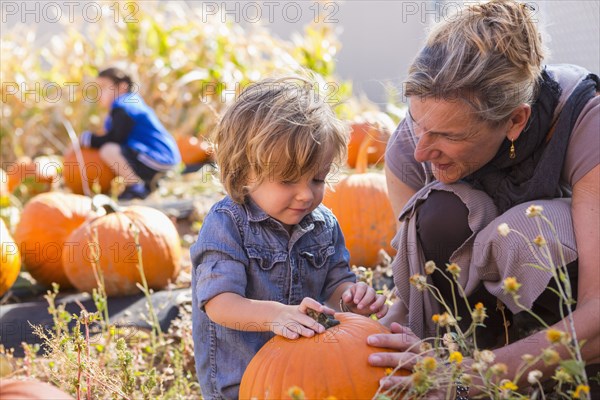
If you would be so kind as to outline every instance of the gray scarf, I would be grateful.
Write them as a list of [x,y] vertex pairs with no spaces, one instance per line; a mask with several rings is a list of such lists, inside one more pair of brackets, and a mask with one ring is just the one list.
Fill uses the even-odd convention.
[[532,106],[532,112],[528,126],[514,143],[517,150],[517,156],[513,159],[509,158],[510,141],[506,138],[495,157],[488,164],[463,179],[475,188],[484,191],[491,197],[501,213],[518,204],[537,199],[564,197],[571,197],[570,188],[561,187],[559,182],[571,132],[578,117],[584,106],[595,94],[596,89],[599,85],[598,75],[590,74],[580,82],[566,102],[555,125],[555,129],[549,141],[546,141],[551,127],[551,121],[561,93],[559,85],[544,70],[540,79],[540,89],[537,101]]

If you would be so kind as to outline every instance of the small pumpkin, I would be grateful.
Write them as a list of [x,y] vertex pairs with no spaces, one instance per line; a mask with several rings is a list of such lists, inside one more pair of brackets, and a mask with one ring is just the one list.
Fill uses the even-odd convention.
[[[372,319],[352,313],[336,313],[334,317],[341,323],[311,338],[303,337],[292,341],[281,336],[276,336],[262,347],[253,358],[245,370],[241,383],[239,397],[243,399],[280,399],[289,398],[288,392],[290,388],[295,386],[302,389],[306,399],[324,399],[330,396],[340,399],[372,399],[379,388],[379,381],[386,376],[386,369],[382,367],[374,367],[368,364],[368,355],[378,352],[390,352],[394,350],[372,347],[367,344],[367,337],[372,334],[389,333],[388,329]],[[400,370],[398,375],[410,375],[408,370]]]
[[51,192],[38,195],[30,200],[25,206],[15,232],[15,239],[21,251],[28,272],[42,285],[50,286],[52,282],[58,283],[62,289],[72,287],[64,271],[62,256],[64,251],[69,252],[71,243],[65,248],[68,236],[85,221],[96,215],[92,210],[91,199],[85,196],[56,192]]
[[349,167],[356,168],[358,154],[361,145],[367,137],[371,139],[370,145],[367,150],[368,154],[368,165],[380,165],[384,163],[384,157],[387,143],[394,128],[394,123],[387,114],[379,112],[366,112],[354,120],[350,125],[351,129],[350,138],[348,145],[348,154],[347,163]]
[[388,196],[386,179],[382,173],[374,172],[367,172],[367,153],[371,139],[367,138],[362,144],[354,174],[345,177],[334,186],[333,190],[327,189],[322,203],[332,210],[338,221],[346,242],[346,246],[350,253],[350,264],[368,267],[374,267],[379,260],[379,250],[383,249],[392,256],[395,252],[390,243],[396,233],[396,226],[394,214]]
[[0,382],[0,398],[14,400],[45,400],[49,399],[58,400],[74,400],[71,396],[52,385],[48,383],[41,382],[36,380],[28,380],[2,379]]
[[[83,148],[81,150],[84,162],[84,171],[87,178],[86,183],[91,192],[95,182],[99,184],[100,189],[102,193],[108,193],[111,187],[111,181],[116,176],[106,163],[100,158],[99,151],[95,149]],[[71,147],[64,156],[64,164],[63,175],[65,184],[74,194],[85,194],[84,185],[81,174],[81,169],[75,152]]]
[[213,146],[207,141],[202,138],[198,138],[194,136],[180,135],[175,139],[182,158],[182,160],[186,165],[199,164],[211,160],[213,153]]
[[9,290],[16,280],[19,274],[21,266],[21,262],[19,250],[17,245],[11,236],[4,222],[4,220],[0,219],[0,254],[2,267],[0,269],[0,297]]
[[41,156],[34,159],[25,156],[19,158],[14,162],[8,164],[6,172],[7,176],[7,184],[8,190],[11,194],[18,186],[22,184],[26,185],[28,194],[33,195],[51,190],[53,183],[58,181],[58,176],[62,166],[60,159],[50,156]]
[[159,289],[164,287],[178,275],[181,255],[181,247],[178,233],[172,221],[162,212],[153,208],[142,206],[132,206],[119,210],[114,206],[104,205],[108,213],[88,221],[72,232],[67,241],[75,246],[73,253],[63,253],[63,262],[66,275],[75,288],[81,291],[90,291],[97,286],[94,266],[102,270],[107,295],[112,296],[139,293],[136,283],[142,282],[138,267],[138,256],[135,241],[135,232],[139,230],[139,242],[142,252],[142,263],[149,288]]

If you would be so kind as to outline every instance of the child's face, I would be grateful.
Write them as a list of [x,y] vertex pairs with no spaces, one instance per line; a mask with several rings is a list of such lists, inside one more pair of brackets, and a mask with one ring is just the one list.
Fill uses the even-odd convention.
[[266,179],[252,190],[249,195],[252,200],[264,211],[273,218],[281,222],[286,229],[291,233],[293,226],[299,223],[305,216],[309,214],[322,202],[325,188],[325,179],[330,169],[331,164],[329,162],[326,167],[313,173],[309,173],[296,182],[283,182],[276,179]]
[[99,86],[100,92],[99,101],[100,105],[108,109],[116,99],[123,94],[127,92],[127,84],[116,85],[111,79],[103,77],[98,77],[97,82]]

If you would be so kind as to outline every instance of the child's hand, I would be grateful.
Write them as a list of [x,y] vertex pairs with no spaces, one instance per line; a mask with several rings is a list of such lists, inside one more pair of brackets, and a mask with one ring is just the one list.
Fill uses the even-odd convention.
[[377,318],[382,318],[388,312],[388,307],[385,303],[386,299],[383,295],[378,295],[373,288],[363,282],[359,282],[346,289],[342,295],[342,301],[352,312],[367,316],[376,313]]
[[335,311],[321,304],[317,301],[311,298],[305,297],[300,305],[282,305],[274,320],[271,325],[271,329],[275,334],[283,336],[289,339],[296,339],[302,336],[307,337],[311,337],[318,333],[326,332],[324,327],[306,314],[309,308],[322,313],[333,315]]

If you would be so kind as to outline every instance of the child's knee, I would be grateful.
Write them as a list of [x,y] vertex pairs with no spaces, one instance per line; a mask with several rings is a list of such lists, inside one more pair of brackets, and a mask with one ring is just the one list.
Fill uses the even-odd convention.
[[119,161],[123,157],[122,154],[120,145],[116,143],[106,143],[99,148],[99,155],[102,160],[109,165],[116,161]]

